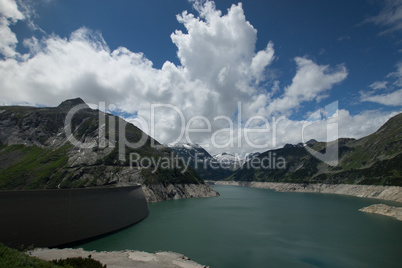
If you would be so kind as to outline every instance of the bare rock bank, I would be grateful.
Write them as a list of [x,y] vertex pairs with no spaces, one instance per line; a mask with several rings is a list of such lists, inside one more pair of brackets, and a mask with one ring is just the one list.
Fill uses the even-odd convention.
[[[267,189],[271,189],[280,192],[295,192],[318,193],[337,194],[368,198],[372,198],[391,201],[394,201],[402,203],[402,187],[396,186],[359,185],[343,184],[306,184],[284,183],[262,182],[248,182],[226,181],[220,181],[214,182],[208,181],[209,184],[238,186],[258,188]],[[395,207],[382,204],[376,204],[360,209],[360,211],[393,217],[402,221],[402,207]]]
[[109,268],[124,268],[128,267],[147,268],[153,268],[157,267],[164,268],[195,268],[208,267],[203,265],[199,264],[180,254],[172,252],[162,252],[150,253],[138,251],[128,251],[130,250],[120,251],[99,252],[93,251],[85,251],[82,249],[73,249],[69,248],[63,249],[56,249],[38,248],[28,252],[28,255],[36,257],[40,259],[50,261],[50,260],[61,259],[76,257],[81,257],[85,258],[91,255],[91,258],[96,260],[104,264]]
[[373,204],[373,205],[366,207],[363,208],[358,211],[360,211],[368,213],[377,214],[386,216],[393,217],[400,221],[402,221],[402,207],[398,207],[390,206],[383,204]]
[[176,199],[187,198],[212,197],[219,196],[219,193],[211,188],[208,184],[153,184],[149,185],[143,185],[142,187],[148,202],[157,202]]
[[320,193],[338,194],[377,199],[401,202],[402,204],[402,187],[396,186],[388,186],[366,185],[338,184],[305,184],[285,183],[263,182],[248,182],[226,181],[216,181],[215,185],[230,185],[250,187],[268,189],[272,189],[279,192],[297,192]]

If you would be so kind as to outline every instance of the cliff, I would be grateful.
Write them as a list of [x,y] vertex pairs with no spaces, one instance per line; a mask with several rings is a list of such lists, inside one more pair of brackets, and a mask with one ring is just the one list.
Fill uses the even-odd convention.
[[150,185],[144,185],[143,188],[146,198],[148,202],[157,202],[176,199],[185,198],[213,197],[219,196],[219,193],[212,189],[209,185],[205,184],[154,184]]

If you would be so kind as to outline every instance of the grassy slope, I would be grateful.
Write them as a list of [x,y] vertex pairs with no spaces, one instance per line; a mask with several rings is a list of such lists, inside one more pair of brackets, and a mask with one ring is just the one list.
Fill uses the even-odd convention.
[[[106,168],[117,170],[128,167],[129,162],[120,162],[118,153],[119,143],[119,124],[124,120],[106,113],[105,118],[113,117],[116,123],[114,129],[116,136],[116,146],[109,154],[101,148],[94,148],[93,152],[103,155],[95,164],[81,166],[82,174],[72,174],[72,170],[68,166],[68,155],[79,153],[78,149],[71,145],[68,141],[57,147],[49,146],[46,142],[58,136],[64,125],[64,121],[70,107],[62,104],[58,107],[50,108],[20,107],[22,106],[0,107],[0,120],[10,129],[18,129],[18,134],[28,145],[19,144],[7,146],[0,143],[0,190],[58,188],[70,188],[94,186],[101,184],[107,185],[109,181],[104,178]],[[73,115],[72,126],[74,136],[77,140],[84,141],[89,138],[96,139],[99,132],[99,115],[97,110],[84,109]],[[182,173],[183,168],[159,170],[154,174],[145,169],[141,172],[147,184],[158,183],[204,183],[192,169]],[[135,152],[144,157],[158,158],[170,156],[170,150],[166,148],[155,149],[151,147],[151,143],[160,144],[148,136],[146,142],[142,147],[134,149],[126,147],[126,159],[129,159],[129,154]],[[125,137],[127,141],[133,143],[139,141],[143,134],[141,130],[131,124],[127,124],[125,130]],[[83,100],[72,100],[74,105]],[[109,129],[109,120],[106,120],[106,129]],[[109,139],[109,132],[106,130],[106,139]],[[62,136],[66,139],[64,132]]]
[[98,261],[93,259],[89,256],[86,258],[79,257],[75,258],[71,258],[49,261],[45,261],[28,255],[15,249],[10,248],[0,244],[0,268],[57,268],[61,267],[68,268],[103,268],[107,266],[102,264]]
[[62,267],[49,262],[33,257],[27,255],[14,249],[12,249],[0,244],[0,268],[23,268],[27,267],[48,268],[53,268]]
[[[377,131],[369,136],[357,140],[351,139],[338,139],[340,163],[337,167],[331,167],[321,162],[312,156],[303,147],[291,147],[268,151],[258,156],[261,159],[275,153],[277,157],[284,157],[286,161],[286,169],[274,169],[270,168],[264,169],[243,168],[238,170],[225,180],[248,181],[291,182],[302,183],[342,183],[363,184],[386,185],[395,185],[402,186],[402,139],[402,113],[392,118]],[[312,145],[313,150],[325,152],[326,143],[319,142]]]
[[12,190],[24,188],[29,189],[34,189],[47,187],[48,188],[55,188],[61,181],[60,176],[57,176],[63,167],[67,164],[68,158],[65,152],[72,146],[68,145],[64,146],[55,150],[42,148],[35,146],[12,145],[10,146],[2,146],[0,150],[0,159],[5,162],[8,157],[8,165],[5,169],[0,169],[0,189],[7,190]]

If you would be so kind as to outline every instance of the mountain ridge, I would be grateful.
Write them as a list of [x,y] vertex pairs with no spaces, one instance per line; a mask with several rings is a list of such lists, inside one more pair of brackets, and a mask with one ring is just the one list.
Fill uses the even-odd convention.
[[199,176],[204,180],[221,180],[227,177],[232,174],[232,170],[228,168],[222,167],[218,161],[207,151],[201,146],[196,144],[191,144],[186,143],[182,144],[169,144],[168,148],[174,152],[183,159],[183,161],[196,171]]
[[[93,187],[115,187],[121,185],[134,184],[138,183],[147,186],[154,185],[152,189],[148,187],[149,191],[164,191],[163,194],[155,193],[157,201],[180,197],[182,193],[190,195],[183,189],[175,188],[175,185],[182,184],[204,185],[204,182],[193,169],[187,167],[179,160],[177,165],[170,168],[163,168],[140,160],[147,158],[159,163],[163,160],[169,160],[172,156],[171,150],[165,147],[133,125],[116,116],[92,109],[80,98],[63,101],[58,107],[0,106],[0,190],[47,189]],[[70,121],[66,123],[68,111],[80,105],[72,116]],[[140,158],[137,162],[130,161],[131,154],[137,154]],[[130,145],[141,142],[142,137],[144,143],[141,147],[135,148]],[[171,185],[170,192],[163,189],[165,185]],[[196,196],[195,190],[191,189],[191,196]],[[123,134],[118,131],[122,125],[124,130]],[[66,133],[66,128],[71,128],[71,134]],[[104,118],[103,126],[102,123],[100,118]],[[210,191],[211,196],[216,196]]]
[[[306,152],[306,146],[322,153],[336,142],[327,143],[310,140],[304,144],[287,144],[282,148],[246,155],[244,159],[236,162],[238,169],[234,169],[233,154],[223,153],[213,156],[198,144],[171,144],[163,146],[134,126],[113,115],[92,109],[80,98],[63,101],[58,107],[0,106],[0,189],[26,189],[107,186],[134,182],[148,185],[160,183],[170,184],[185,183],[203,184],[203,180],[219,180],[309,183],[346,183],[392,185],[400,185],[402,172],[399,166],[402,148],[402,113],[392,117],[374,133],[360,139],[342,138],[335,140],[339,146],[339,165],[335,167],[327,165]],[[130,163],[121,163],[120,156],[128,160],[132,152],[141,157],[152,157],[159,159],[176,156],[182,159],[182,168],[168,171],[159,169],[151,165],[146,168],[135,166],[140,162],[134,163],[134,169],[127,169]],[[71,119],[72,136],[79,142],[86,144],[94,143],[100,145],[100,118],[105,118],[103,129],[105,146],[90,148],[76,148],[68,141],[65,130],[65,119],[68,112],[78,104],[80,108]],[[248,167],[251,162],[274,157],[284,157],[286,166],[284,169]],[[142,135],[146,135],[143,147],[135,149],[118,146],[123,142],[131,143],[139,141]],[[114,140],[111,130],[119,136],[118,124],[124,124],[126,133],[123,140]],[[187,172],[181,173],[187,165],[191,167]],[[118,150],[122,148],[126,151],[122,155]],[[271,159],[269,164],[279,164]],[[151,144],[157,145],[152,149]]]
[[[402,113],[391,118],[375,132],[365,137],[359,139],[345,138],[340,138],[335,141],[327,143],[321,142],[309,142],[302,146],[294,145],[286,145],[282,148],[267,151],[256,157],[261,160],[270,156],[275,155],[276,158],[283,157],[286,163],[286,167],[282,169],[262,168],[244,167],[245,165],[224,180],[243,181],[272,182],[307,183],[324,183],[337,184],[342,183],[355,184],[393,185],[398,186],[402,186],[402,168],[400,164],[402,160]],[[328,165],[309,154],[303,146],[308,146],[318,152],[325,153],[326,149],[335,144],[336,141],[339,146],[339,165],[334,167]]]

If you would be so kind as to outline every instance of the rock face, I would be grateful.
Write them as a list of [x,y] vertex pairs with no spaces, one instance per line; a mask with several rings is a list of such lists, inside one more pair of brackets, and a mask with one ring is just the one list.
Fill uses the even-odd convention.
[[211,197],[219,196],[219,193],[211,188],[208,184],[169,184],[165,185],[161,184],[153,184],[151,185],[147,185],[143,186],[143,190],[145,194],[146,198],[148,202],[156,202],[175,199],[186,198]]
[[390,206],[383,204],[376,204],[366,207],[363,208],[358,211],[360,211],[368,213],[377,214],[386,216],[393,217],[400,221],[402,221],[402,207],[398,207]]
[[[82,99],[78,98],[64,101],[57,107],[0,106],[0,190],[50,189],[67,188],[81,188],[102,186],[113,187],[120,185],[140,184],[145,185],[145,189],[151,189],[148,200],[159,201],[182,197],[215,196],[216,192],[204,185],[203,181],[191,167],[187,167],[181,159],[176,159],[175,153],[165,147],[133,125],[116,116],[89,108]],[[137,147],[132,144],[142,144]]]
[[260,182],[244,182],[224,181],[215,182],[216,185],[230,185],[250,187],[268,189],[272,189],[279,192],[299,192],[320,193],[339,194],[360,197],[380,199],[401,202],[402,204],[402,187],[396,186],[387,186],[365,185],[339,184],[306,184],[284,183]]

